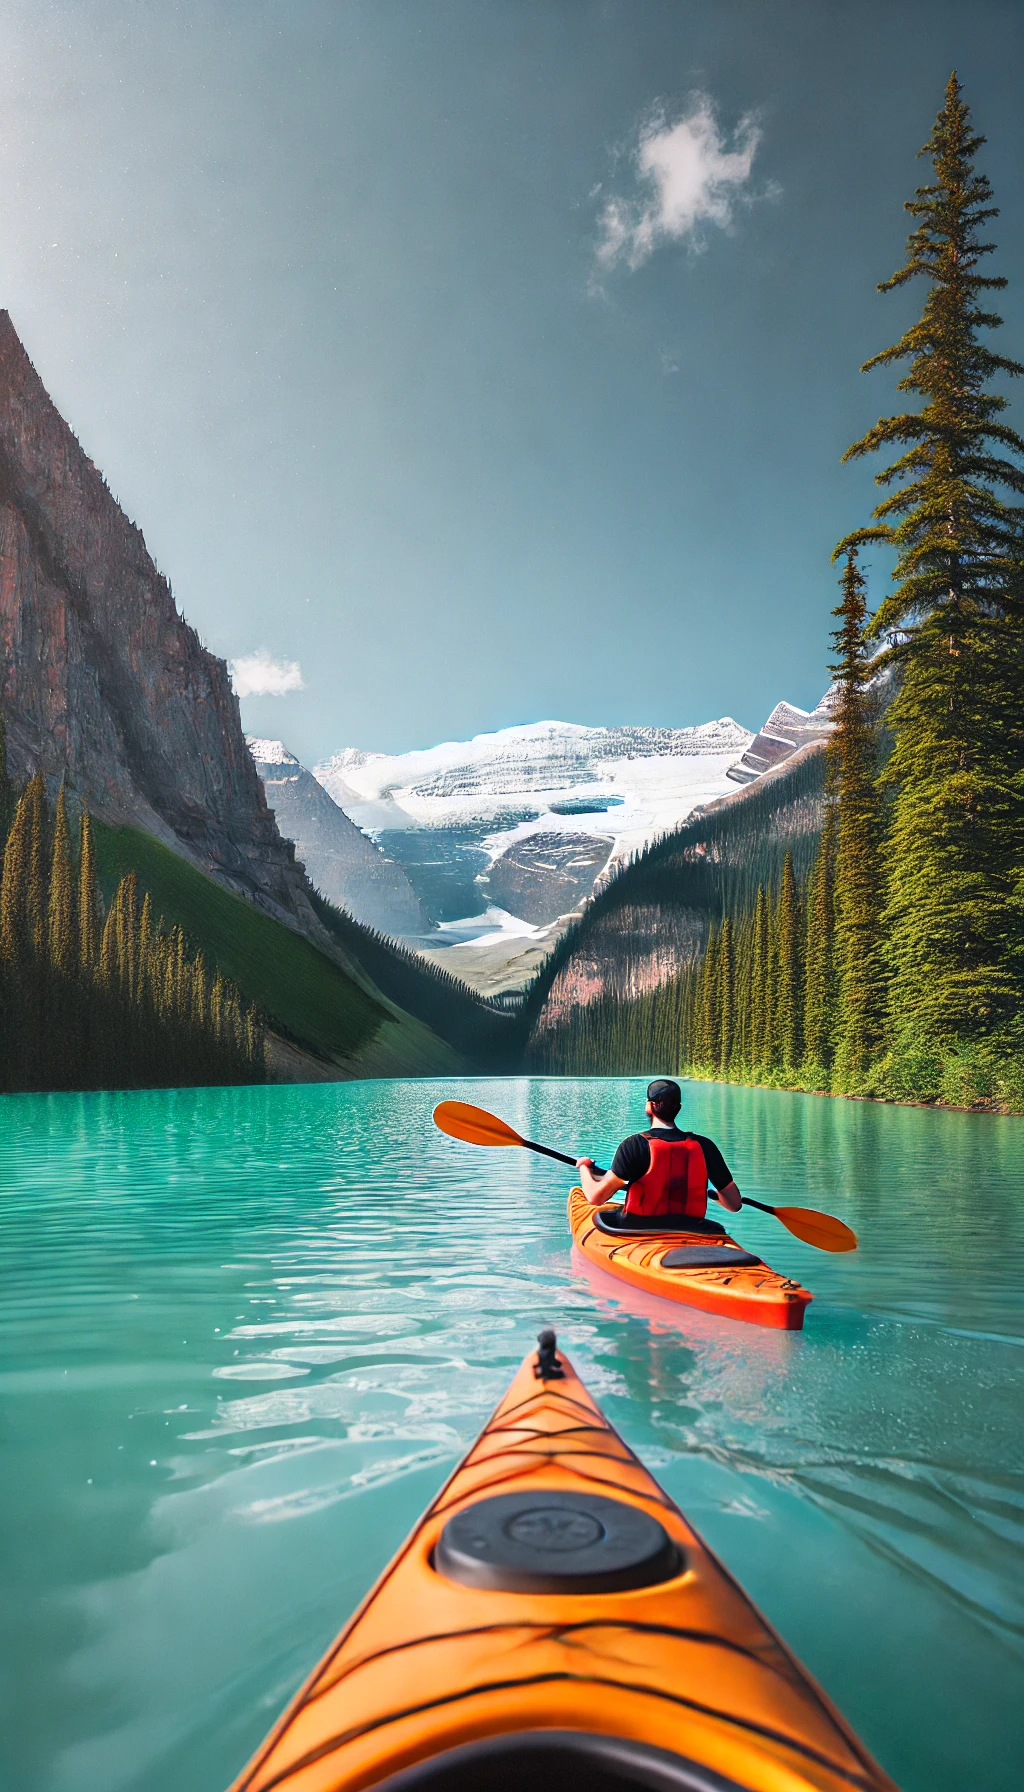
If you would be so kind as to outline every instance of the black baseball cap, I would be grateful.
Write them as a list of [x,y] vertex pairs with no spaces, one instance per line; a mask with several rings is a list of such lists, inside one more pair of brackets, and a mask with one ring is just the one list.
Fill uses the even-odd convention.
[[653,1101],[675,1096],[681,1105],[681,1090],[679,1084],[672,1079],[660,1078],[652,1081],[647,1087],[647,1099]]

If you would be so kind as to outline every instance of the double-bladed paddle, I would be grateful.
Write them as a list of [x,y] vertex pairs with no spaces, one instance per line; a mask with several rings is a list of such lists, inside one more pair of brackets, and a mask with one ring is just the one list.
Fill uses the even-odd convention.
[[[466,1103],[446,1101],[434,1108],[433,1119],[439,1129],[448,1135],[465,1142],[487,1147],[522,1147],[574,1168],[578,1160],[566,1154],[521,1137],[512,1127],[487,1111]],[[818,1249],[833,1252],[846,1252],[857,1248],[856,1233],[838,1218],[816,1210],[798,1207],[776,1207],[742,1196],[743,1204],[773,1215],[796,1237]],[[599,1177],[605,1173],[596,1163],[592,1170]]]

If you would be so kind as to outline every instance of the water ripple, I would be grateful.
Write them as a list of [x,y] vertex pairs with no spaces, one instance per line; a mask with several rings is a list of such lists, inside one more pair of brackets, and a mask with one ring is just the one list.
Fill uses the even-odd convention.
[[[227,1781],[489,1413],[540,1324],[554,1323],[596,1396],[850,1715],[908,1792],[1010,1792],[1020,1764],[1008,1723],[1024,1634],[1022,1450],[1019,1345],[1024,1339],[1024,1128],[1012,1123],[708,1087],[688,1090],[693,1126],[720,1138],[740,1185],[757,1198],[794,1199],[842,1213],[862,1235],[855,1257],[821,1258],[750,1211],[736,1226],[744,1242],[815,1289],[805,1333],[794,1338],[650,1305],[569,1258],[561,1175],[523,1153],[474,1153],[431,1131],[429,1109],[446,1092],[474,1100],[473,1086],[413,1084],[7,1100],[0,1388],[5,1400],[4,1525],[15,1546],[2,1587],[18,1792],[213,1792]],[[636,1121],[636,1084],[539,1080],[484,1087],[477,1096],[528,1135],[606,1153]],[[43,1726],[34,1720],[40,1685],[59,1688]],[[972,1193],[978,1159],[986,1161],[986,1201]],[[943,1718],[955,1698],[962,1716],[952,1737]]]

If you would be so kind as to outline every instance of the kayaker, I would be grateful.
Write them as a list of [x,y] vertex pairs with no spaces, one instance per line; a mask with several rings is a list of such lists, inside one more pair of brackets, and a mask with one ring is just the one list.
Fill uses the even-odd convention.
[[705,1220],[709,1180],[721,1205],[732,1213],[741,1210],[741,1196],[718,1146],[708,1137],[679,1129],[675,1122],[682,1104],[681,1086],[671,1079],[659,1078],[648,1084],[645,1110],[651,1122],[649,1130],[629,1136],[617,1147],[610,1170],[599,1177],[594,1174],[592,1157],[581,1157],[577,1161],[584,1193],[592,1206],[601,1206],[624,1187],[628,1191],[622,1215],[645,1219],[674,1216]]

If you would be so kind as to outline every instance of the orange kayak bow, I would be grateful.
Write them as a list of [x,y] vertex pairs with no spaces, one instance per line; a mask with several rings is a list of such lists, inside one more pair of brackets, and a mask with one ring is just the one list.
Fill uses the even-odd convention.
[[346,1792],[385,1787],[391,1792],[705,1792],[897,1792],[833,1707],[605,1418],[547,1332],[520,1369],[488,1425],[235,1785],[234,1792]]

